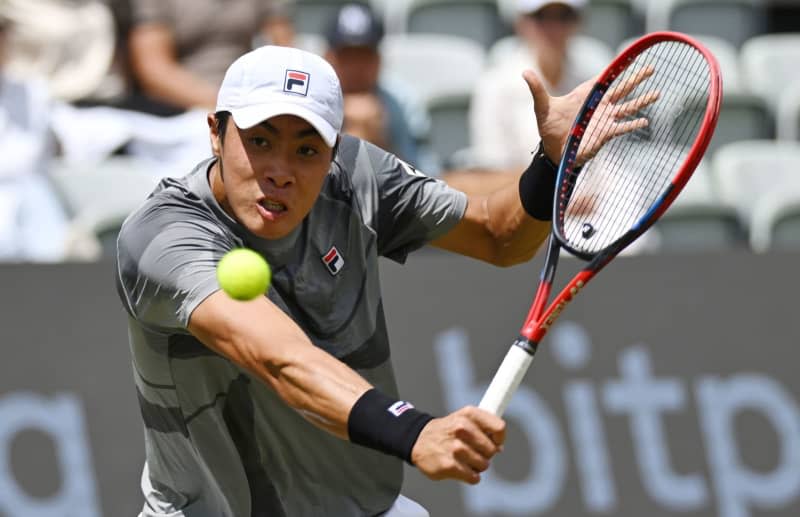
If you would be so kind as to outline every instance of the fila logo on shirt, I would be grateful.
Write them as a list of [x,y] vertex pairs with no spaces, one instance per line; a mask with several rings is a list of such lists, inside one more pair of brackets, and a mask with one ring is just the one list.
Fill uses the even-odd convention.
[[388,408],[387,410],[396,417],[398,417],[408,410],[415,407],[410,403],[405,401],[397,401]]
[[307,96],[310,79],[310,74],[304,72],[286,69],[284,91],[287,92]]
[[325,265],[330,273],[335,276],[340,272],[343,267],[345,262],[343,258],[335,246],[333,246],[326,254],[321,257],[322,260]]

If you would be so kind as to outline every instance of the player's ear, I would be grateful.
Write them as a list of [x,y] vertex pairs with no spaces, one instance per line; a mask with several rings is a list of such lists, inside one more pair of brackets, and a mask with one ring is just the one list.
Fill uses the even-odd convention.
[[209,113],[207,117],[207,123],[209,127],[209,131],[210,143],[213,155],[217,157],[221,157],[222,137],[222,132],[220,129],[220,123],[225,121],[220,121],[215,113]]

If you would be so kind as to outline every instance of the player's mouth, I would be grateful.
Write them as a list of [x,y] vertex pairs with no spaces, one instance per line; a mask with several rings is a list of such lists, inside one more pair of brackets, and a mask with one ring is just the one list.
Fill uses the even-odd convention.
[[257,204],[258,210],[262,217],[271,221],[275,220],[287,211],[286,205],[278,201],[266,199],[260,199]]

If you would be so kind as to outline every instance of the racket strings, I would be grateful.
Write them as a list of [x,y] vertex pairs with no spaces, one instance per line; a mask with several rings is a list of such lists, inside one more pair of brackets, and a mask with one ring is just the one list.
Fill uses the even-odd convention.
[[[644,182],[635,184],[639,189],[627,188],[629,189],[617,188],[614,192],[617,196],[607,198],[606,205],[614,203],[619,207],[633,207],[636,202],[641,210],[653,204],[668,184],[663,181],[671,179],[671,174],[665,174],[656,179],[661,181],[647,181],[652,178],[645,178]],[[654,171],[674,171],[677,160],[685,158],[685,153],[681,156],[674,148],[670,148],[665,152],[657,154],[652,161]],[[639,214],[617,210],[614,217],[610,222],[610,227],[626,231],[637,221],[623,221],[623,215],[634,217]],[[667,140],[672,129],[670,124],[655,124],[655,132],[651,129],[650,140]],[[645,145],[637,145],[630,160],[635,164],[644,162],[645,157]],[[633,181],[632,172],[636,169],[623,169],[625,173],[619,181],[628,182]],[[675,103],[667,98],[666,103],[671,105],[666,109],[671,113],[675,111]],[[623,166],[622,161],[622,154],[612,169],[617,169]],[[609,210],[608,206],[604,206],[599,210]],[[664,86],[661,84],[656,84],[657,89]],[[685,50],[692,47],[684,46]],[[644,192],[641,191],[644,185]]]
[[[583,136],[583,144],[611,131],[613,125],[645,117],[650,124],[609,141],[579,172],[565,174],[560,192],[561,233],[568,245],[579,251],[592,254],[606,248],[635,226],[660,198],[671,184],[671,180],[684,162],[700,128],[709,94],[710,67],[702,54],[691,45],[671,41],[656,44],[637,56],[611,84],[605,95],[611,99],[615,92],[632,90],[615,102],[604,102],[599,105]],[[636,113],[618,120],[614,113],[618,105],[640,97],[649,92],[659,92],[658,100]],[[652,68],[655,73],[634,87],[639,77]]]
[[[646,152],[646,146],[638,145],[622,153],[614,153],[613,147],[606,148],[603,159],[594,162],[595,169],[599,161],[603,166],[604,179],[612,178],[614,185],[592,185],[590,191],[583,199],[589,199],[591,204],[597,206],[596,211],[607,215],[609,219],[604,228],[616,229],[616,232],[606,231],[606,240],[597,239],[600,249],[620,236],[632,226],[633,221],[624,221],[624,216],[636,216],[631,211],[622,209],[635,207],[635,203],[641,208],[654,202],[665,186],[663,180],[671,177],[667,173],[658,178],[650,177],[638,182],[632,183],[636,178],[631,176],[639,167],[623,167],[626,161],[636,165],[643,163]],[[678,84],[674,76],[667,73],[660,73],[655,79],[651,78],[647,81],[647,88],[661,92],[660,106],[668,112],[675,112],[675,101],[673,96],[663,94],[669,84]],[[654,122],[655,115],[650,113],[648,118],[651,122],[646,128],[638,129],[633,140],[640,141],[664,141],[670,129],[670,120],[665,123]],[[650,48],[650,59],[639,59],[623,74],[621,84],[630,83],[646,68],[653,65],[653,61],[661,61],[660,67],[664,66],[664,59]],[[668,162],[676,159],[675,153],[662,152],[651,158],[654,171],[666,171],[670,169]],[[680,62],[685,62],[691,47],[683,44],[676,58]],[[607,131],[615,118],[607,116],[600,119],[606,121],[604,126],[598,127],[598,131]],[[586,212],[585,202],[578,209],[578,213]],[[641,114],[633,114],[626,118],[633,121]],[[642,92],[635,89],[629,97],[634,97]],[[622,171],[611,178],[612,171]],[[593,178],[596,183],[600,176],[595,174]],[[588,174],[583,177],[584,181],[592,177]],[[646,192],[641,191],[642,184],[647,188]],[[607,105],[606,110],[613,109],[613,106]],[[624,188],[633,185],[641,188]],[[619,147],[619,142],[615,142],[615,146]]]
[[[657,182],[650,181],[643,184],[650,186],[650,192],[643,193],[630,189],[617,188],[612,191],[617,197],[606,196],[607,190],[599,186],[592,189],[592,195],[584,197],[590,200],[590,205],[597,205],[599,197],[605,194],[604,203],[596,209],[600,212],[608,213],[608,205],[613,203],[617,206],[630,206],[634,200],[650,199],[654,201],[657,197],[653,191],[661,192]],[[608,148],[605,152],[606,156],[601,158],[605,170],[619,170],[625,160],[635,163],[642,163],[645,150],[643,146],[639,145],[630,151],[614,155]],[[639,129],[627,140],[644,141],[663,141],[670,128],[670,124],[651,124],[645,128]],[[665,61],[660,55],[654,55],[652,60],[641,59],[628,69],[627,73],[623,75],[622,83],[633,81],[636,76],[654,61]],[[655,83],[652,77],[647,83],[647,87],[657,91],[663,91],[668,80],[676,78],[667,74],[660,74]],[[652,161],[655,170],[664,170],[670,157],[666,152],[656,156]],[[616,210],[617,218],[610,221],[610,227],[627,230],[630,225],[621,224],[620,218],[625,212]],[[670,97],[662,94],[661,105],[670,104],[669,111],[675,111],[674,102]],[[685,44],[676,58],[685,62],[687,53],[692,48]],[[627,175],[618,175],[616,179],[620,182],[630,181],[630,171],[626,170]],[[613,117],[606,117],[606,127],[599,127],[598,131],[605,131],[608,125],[613,122]],[[578,212],[584,212],[586,207],[584,201],[583,206],[578,206]],[[635,114],[626,118],[633,121],[640,114]],[[684,82],[680,81],[681,86],[685,86]],[[582,178],[589,179],[588,174]],[[593,166],[597,167],[597,159]],[[671,159],[675,159],[674,152]],[[607,156],[614,156],[611,160]],[[651,122],[654,117],[650,115]],[[677,80],[672,83],[677,84]]]
[[[590,199],[592,205],[597,205],[600,198],[602,202],[596,209],[597,212],[615,216],[606,223],[606,228],[616,228],[619,235],[629,229],[632,224],[623,224],[622,217],[631,213],[619,209],[612,211],[613,207],[621,208],[633,206],[634,201],[638,201],[639,206],[652,204],[667,185],[646,177],[644,182],[638,182],[638,186],[644,185],[648,187],[646,192],[632,188],[621,188],[620,182],[629,187],[634,178],[630,177],[635,168],[621,168],[624,161],[640,164],[647,153],[644,146],[640,145],[623,153],[613,154],[613,149],[607,148],[605,154],[613,157],[602,160],[605,176],[609,176],[609,172],[622,170],[623,174],[616,175],[614,188],[610,190],[613,196],[608,195],[608,185],[594,185],[590,195],[583,198]],[[662,73],[657,76],[655,83],[651,77],[647,82],[646,87],[662,93],[660,104],[662,110],[675,113],[676,97],[663,94],[672,78],[672,83],[686,87],[685,81],[674,81],[675,75]],[[671,128],[668,119],[667,123],[653,123],[646,128],[650,130],[642,136],[643,131],[638,129],[635,140],[664,141]],[[682,156],[677,156],[673,149],[669,149],[670,153],[663,152],[651,158],[653,170],[665,171],[671,169],[669,162],[679,160]],[[654,59],[640,59],[623,74],[621,83],[633,81],[637,74],[654,61],[665,61],[661,56],[656,54]],[[682,62],[686,62],[686,53],[693,49],[689,46],[684,44],[676,58]],[[600,126],[597,131],[605,131],[613,121],[613,117],[606,117],[606,127]],[[683,68],[681,77],[692,74],[686,74],[695,70]],[[615,232],[606,232],[609,239],[614,240],[618,235],[609,235]],[[585,201],[583,206],[579,206],[578,213],[585,212]],[[600,249],[607,243],[598,238]],[[660,179],[669,179],[671,174],[663,174]],[[656,116],[651,113],[649,117],[652,123]],[[704,61],[695,61],[695,67]],[[583,177],[584,181],[589,178],[588,174]],[[634,91],[633,96],[641,92]],[[595,159],[594,167],[599,163]],[[583,199],[579,195],[575,199]],[[596,181],[600,176],[594,176]],[[629,119],[634,119],[634,114]]]

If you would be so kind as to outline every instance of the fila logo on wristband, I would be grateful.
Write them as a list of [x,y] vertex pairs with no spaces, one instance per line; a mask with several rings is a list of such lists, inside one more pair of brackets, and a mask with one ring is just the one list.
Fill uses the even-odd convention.
[[335,246],[333,246],[326,254],[321,257],[322,260],[325,265],[330,273],[335,276],[340,272],[344,265],[344,259]]
[[296,93],[307,97],[310,76],[308,73],[292,70],[286,70],[284,89],[285,92]]
[[406,411],[415,407],[411,403],[403,401],[397,401],[388,408],[387,410],[396,417],[400,416]]

